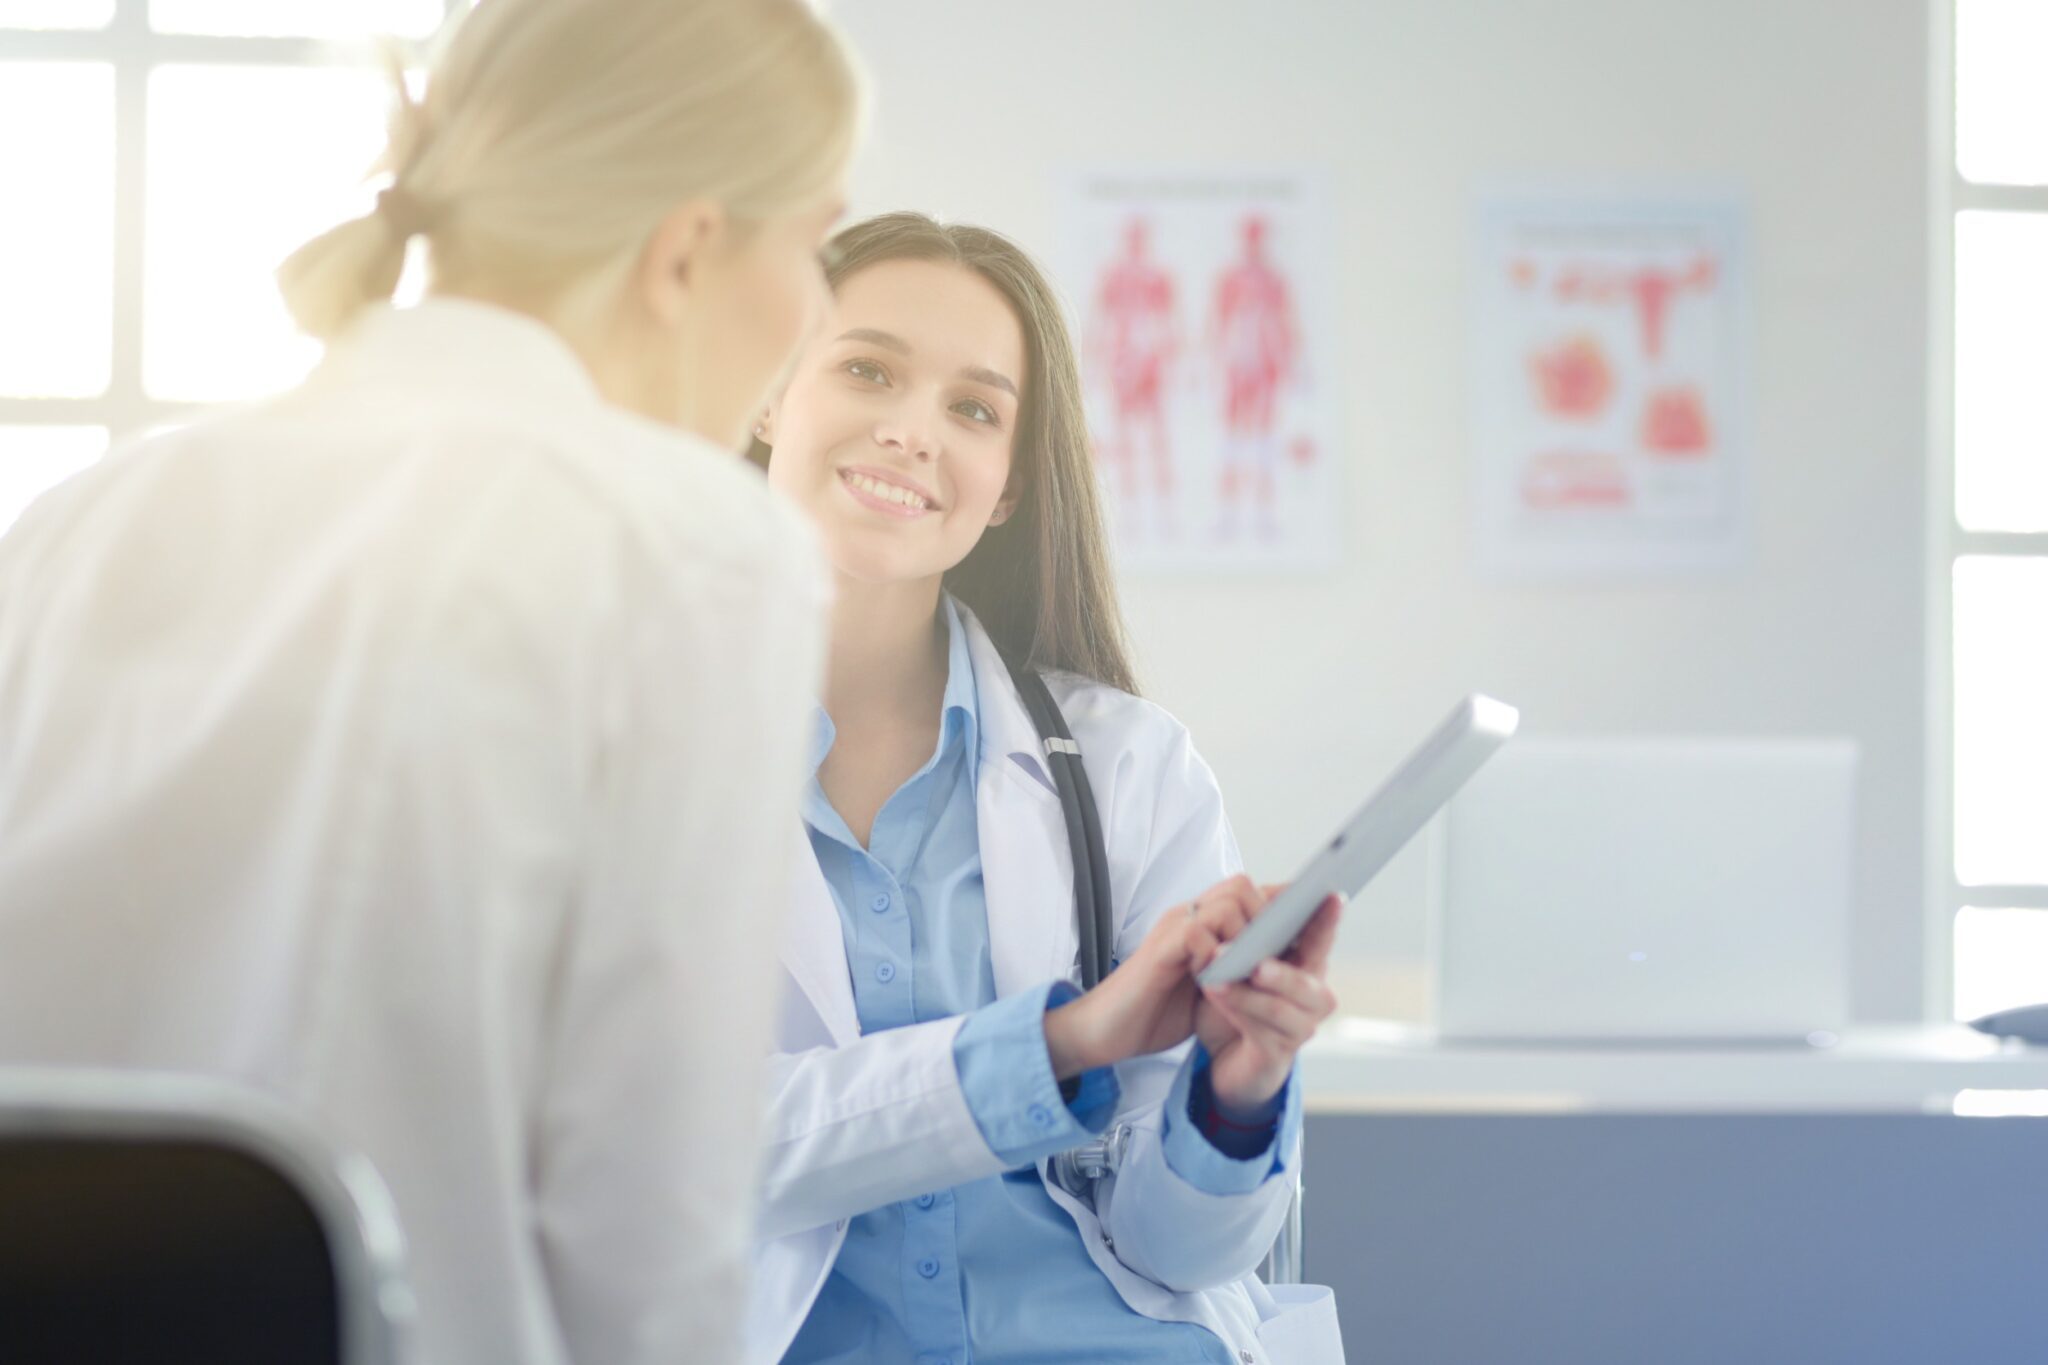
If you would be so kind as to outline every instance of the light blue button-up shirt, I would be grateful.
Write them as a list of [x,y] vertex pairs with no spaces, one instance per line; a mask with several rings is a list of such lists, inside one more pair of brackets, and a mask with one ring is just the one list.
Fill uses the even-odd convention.
[[[966,634],[954,603],[944,599],[950,658],[939,740],[930,759],[882,806],[864,849],[813,779],[802,808],[810,839],[839,914],[862,1033],[965,1014],[953,1052],[966,1101],[990,1147],[1014,1168],[1004,1174],[873,1210],[853,1220],[833,1270],[785,1358],[786,1363],[913,1361],[920,1365],[987,1365],[991,1362],[1181,1362],[1234,1365],[1234,1354],[1206,1327],[1150,1319],[1131,1310],[1090,1258],[1071,1219],[1048,1196],[1034,1164],[1044,1156],[1081,1144],[1107,1126],[1119,1093],[1109,1069],[1088,1072],[1064,1096],[1052,1073],[1043,1035],[1043,1013],[1075,993],[1065,982],[996,1000],[976,816],[979,732],[978,694]],[[1274,1102],[1275,1128],[1237,1145],[1203,1136],[1185,1110],[1167,1113],[1162,1142],[1171,1169],[1207,1193],[1243,1193],[1274,1175],[1300,1121],[1295,1080]],[[1197,1045],[1175,1094],[1206,1095],[1206,1059]],[[821,709],[812,758],[821,765],[836,733]]]

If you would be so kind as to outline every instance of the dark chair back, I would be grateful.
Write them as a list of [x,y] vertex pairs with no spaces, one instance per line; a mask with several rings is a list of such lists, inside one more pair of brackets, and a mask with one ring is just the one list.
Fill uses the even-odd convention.
[[0,1362],[135,1365],[197,1361],[223,1365],[386,1365],[395,1360],[408,1309],[396,1223],[381,1186],[365,1164],[336,1158],[290,1115],[246,1092],[208,1082],[161,1076],[0,1071]]

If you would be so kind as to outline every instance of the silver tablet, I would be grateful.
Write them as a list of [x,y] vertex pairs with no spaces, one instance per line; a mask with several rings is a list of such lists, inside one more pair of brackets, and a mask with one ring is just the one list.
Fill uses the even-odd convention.
[[1404,847],[1515,731],[1519,717],[1516,708],[1477,693],[1465,699],[1299,872],[1288,887],[1230,942],[1197,978],[1202,985],[1219,985],[1245,979],[1263,959],[1285,952],[1330,894],[1355,895]]

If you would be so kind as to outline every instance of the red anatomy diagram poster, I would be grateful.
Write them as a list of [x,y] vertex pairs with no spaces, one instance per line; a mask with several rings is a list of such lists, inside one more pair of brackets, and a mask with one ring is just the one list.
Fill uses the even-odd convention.
[[1483,202],[1477,224],[1474,378],[1478,549],[1482,568],[1501,574],[1610,576],[1729,569],[1739,563],[1744,548],[1743,471],[1747,454],[1743,415],[1742,218],[1729,200],[1641,201],[1500,196]]
[[1339,500],[1327,393],[1334,368],[1325,313],[1331,277],[1320,195],[1312,181],[1298,174],[1146,171],[1075,176],[1063,203],[1060,285],[1075,313],[1090,426],[1120,561],[1128,567],[1174,569],[1311,567],[1337,559]]

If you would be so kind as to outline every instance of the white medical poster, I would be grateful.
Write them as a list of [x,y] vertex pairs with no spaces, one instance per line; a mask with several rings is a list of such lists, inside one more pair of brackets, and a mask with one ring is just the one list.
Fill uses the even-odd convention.
[[1742,209],[1730,198],[1641,199],[1496,195],[1482,200],[1476,220],[1473,383],[1477,551],[1481,570],[1508,577],[1574,576],[1604,578],[1709,572],[1734,568],[1745,554],[1745,268]]
[[1334,281],[1323,194],[1314,178],[1297,172],[1136,170],[1075,174],[1063,193],[1058,266],[1061,288],[1074,312],[1090,428],[1119,562],[1126,567],[1172,571],[1318,567],[1338,560],[1341,507],[1333,399],[1337,377],[1328,314]]

